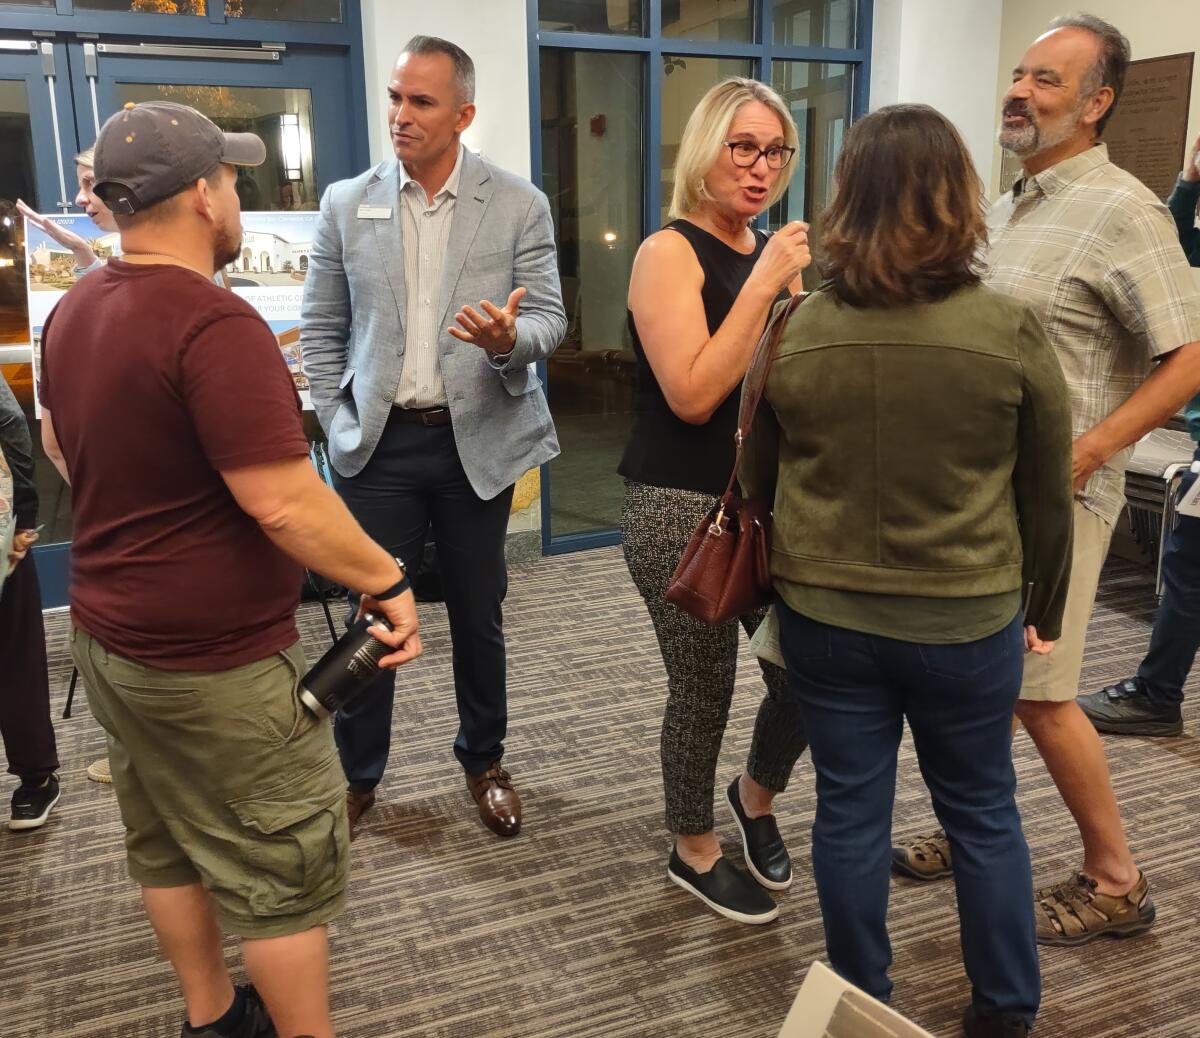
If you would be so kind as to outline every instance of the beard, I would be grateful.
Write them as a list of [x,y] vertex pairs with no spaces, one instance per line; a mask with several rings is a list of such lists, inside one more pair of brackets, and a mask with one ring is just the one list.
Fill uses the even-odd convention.
[[997,134],[997,141],[1001,148],[1023,159],[1036,155],[1056,147],[1066,141],[1076,132],[1086,99],[1082,97],[1076,107],[1056,120],[1039,123],[1031,107],[1024,100],[1013,100],[1005,104],[1002,112],[1003,116],[1016,115],[1024,117],[1026,121],[1023,126],[1011,128],[1002,125]]
[[219,272],[239,258],[241,253],[242,237],[242,229],[239,222],[235,232],[223,227],[219,232],[213,246],[214,258],[214,272]]

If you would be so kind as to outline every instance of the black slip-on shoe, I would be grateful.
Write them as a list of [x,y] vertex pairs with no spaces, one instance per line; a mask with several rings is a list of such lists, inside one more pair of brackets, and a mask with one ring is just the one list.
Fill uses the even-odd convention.
[[963,1038],[1026,1038],[1030,1032],[1030,1027],[1024,1020],[1017,1018],[979,1014],[972,1005],[966,1011],[963,1018]]
[[768,889],[778,891],[788,889],[793,881],[792,865],[773,814],[751,819],[745,813],[740,800],[739,779],[735,778],[727,788],[727,799],[741,836],[745,862],[750,873],[759,884]]
[[44,826],[52,810],[60,798],[60,783],[57,775],[50,775],[41,785],[35,786],[23,784],[19,786],[12,796],[10,818],[7,828],[17,832],[34,830]]
[[[244,996],[244,1014],[236,1033],[236,1038],[278,1038],[277,1031],[272,1022],[261,997],[252,984],[238,986],[237,991]],[[181,1031],[181,1038],[228,1038],[223,1033],[210,1026],[198,1030],[191,1027],[185,1022]]]
[[1076,701],[1098,732],[1106,734],[1148,736],[1179,736],[1184,731],[1180,706],[1158,706],[1152,702],[1137,679],[1127,679],[1096,692],[1079,695]]
[[769,923],[778,917],[778,907],[769,895],[748,876],[723,857],[708,872],[698,873],[681,860],[677,851],[673,848],[668,864],[667,875],[672,882],[697,897],[717,913],[735,921],[753,925]]

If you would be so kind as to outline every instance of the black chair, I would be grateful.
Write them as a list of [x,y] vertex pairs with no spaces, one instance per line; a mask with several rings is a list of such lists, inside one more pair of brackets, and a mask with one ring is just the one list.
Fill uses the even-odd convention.
[[1162,573],[1163,548],[1176,519],[1175,500],[1180,482],[1190,469],[1195,444],[1186,433],[1174,426],[1154,430],[1135,444],[1126,468],[1126,494],[1130,526],[1135,539],[1155,566],[1155,594],[1161,598],[1163,588]]

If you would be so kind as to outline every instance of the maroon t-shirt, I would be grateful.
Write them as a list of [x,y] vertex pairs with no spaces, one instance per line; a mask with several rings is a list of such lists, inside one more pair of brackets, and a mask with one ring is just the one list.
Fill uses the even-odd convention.
[[212,671],[240,666],[283,650],[298,638],[294,620],[303,573],[236,504],[219,471],[308,454],[299,399],[273,333],[248,303],[197,273],[177,266],[129,264],[116,259],[81,280],[51,312],[44,327],[40,396],[51,417],[71,477],[74,521],[70,596],[72,620],[112,652],[158,669]]

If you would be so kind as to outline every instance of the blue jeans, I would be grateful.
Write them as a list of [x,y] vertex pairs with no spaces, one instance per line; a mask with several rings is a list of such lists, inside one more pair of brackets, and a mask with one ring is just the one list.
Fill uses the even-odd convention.
[[[1138,669],[1137,676],[1151,702],[1158,707],[1167,708],[1183,704],[1183,688],[1200,644],[1200,518],[1181,515],[1168,537],[1163,556],[1163,595],[1156,617],[1148,652]],[[1196,473],[1187,473],[1181,482],[1179,494],[1184,495],[1198,479]],[[1200,448],[1194,457],[1200,461]]]
[[1011,758],[1011,723],[1023,672],[1023,636],[1020,616],[998,633],[973,642],[950,645],[921,645],[851,631],[810,620],[777,601],[782,651],[787,664],[790,692],[799,699],[817,775],[817,807],[812,836],[812,859],[830,963],[838,973],[876,998],[887,1000],[893,987],[888,975],[892,955],[886,924],[889,890],[891,830],[898,752],[905,717],[913,734],[919,766],[952,849],[963,957],[977,1011],[1033,1021],[1041,998],[1030,859],[1015,801],[1016,780]]

